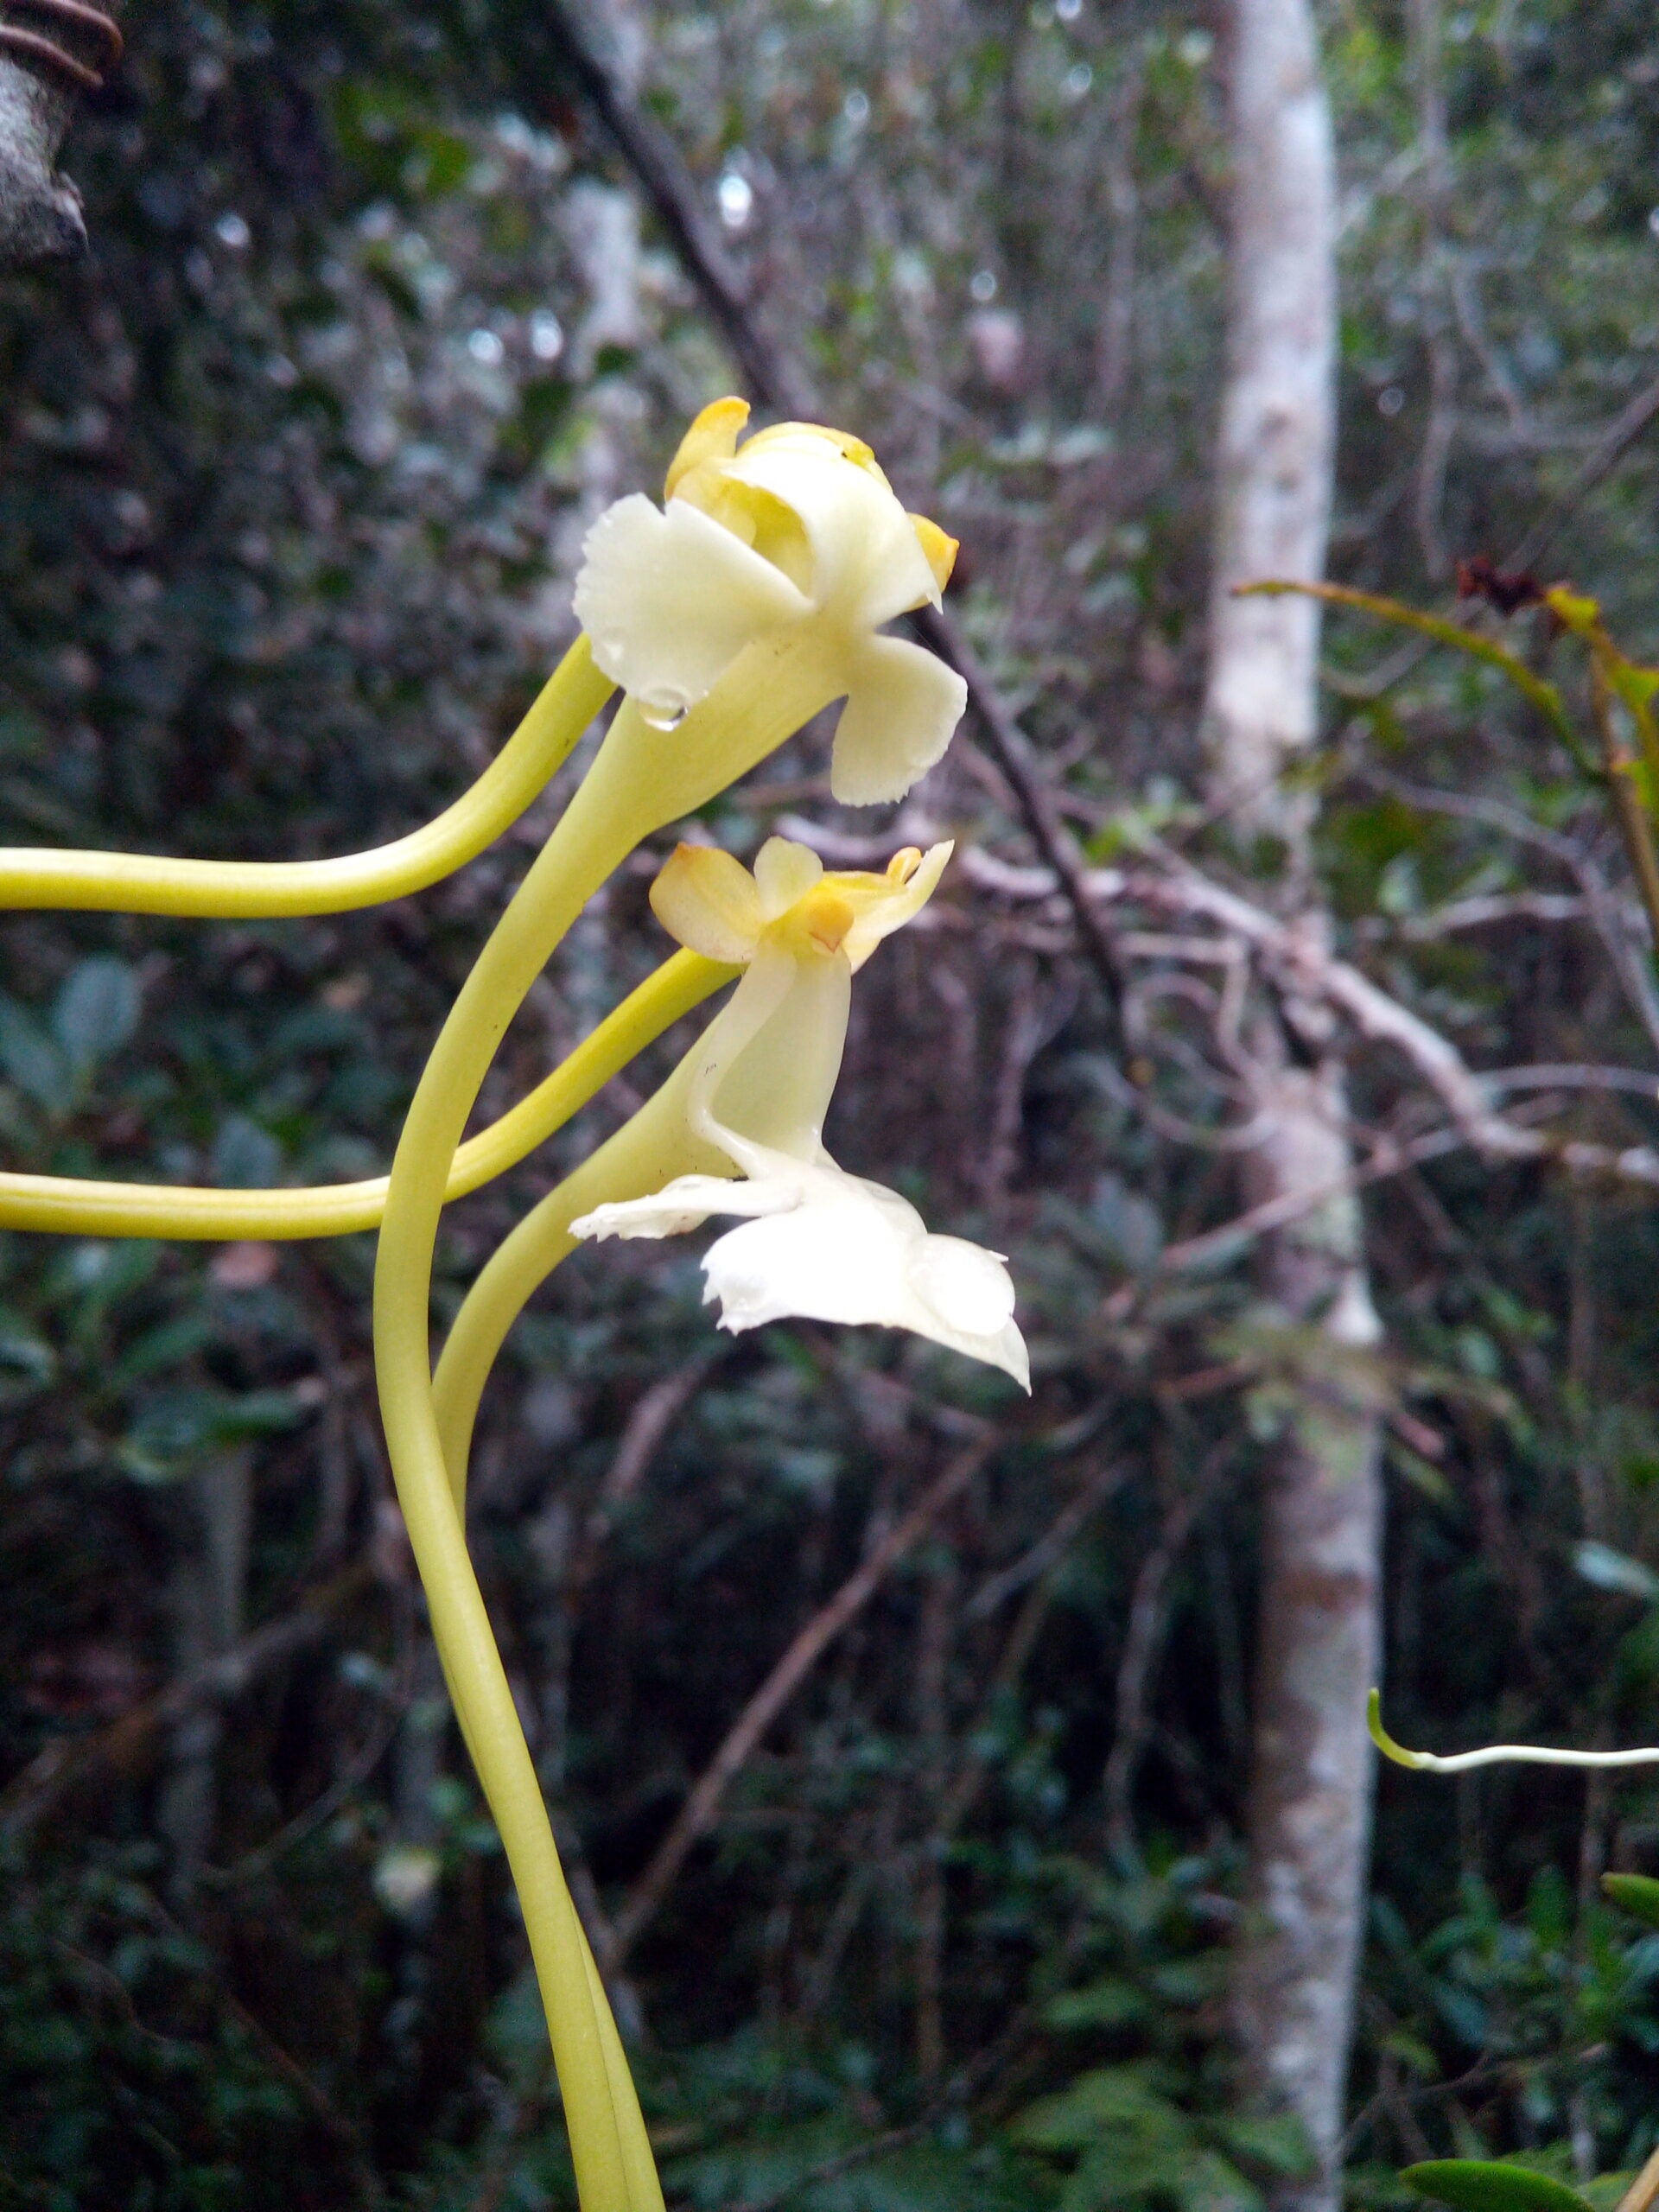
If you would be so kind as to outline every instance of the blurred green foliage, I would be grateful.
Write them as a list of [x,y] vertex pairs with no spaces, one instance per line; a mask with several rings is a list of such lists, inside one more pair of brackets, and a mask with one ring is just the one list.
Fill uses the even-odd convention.
[[[804,1330],[718,1346],[690,1255],[585,1260],[519,1331],[485,1410],[474,1541],[539,1764],[600,1905],[632,1888],[691,1783],[779,1653],[980,1419],[996,1450],[960,1504],[833,1649],[759,1751],[640,1941],[646,2097],[676,2203],[922,2212],[922,2207],[1249,2208],[1294,2168],[1298,2146],[1226,2114],[1222,1999],[1248,1743],[1249,1477],[1310,1348],[1260,1310],[1237,1247],[1160,1274],[1161,1255],[1227,1217],[1227,1183],[1206,1154],[1163,1139],[1125,1109],[1107,1031],[1067,949],[1029,907],[951,890],[864,978],[834,1143],[1012,1253],[1038,1354],[1031,1410],[923,1347]],[[76,128],[93,257],[0,284],[0,816],[16,839],[207,854],[344,851],[432,813],[478,771],[569,634],[569,585],[583,528],[614,496],[652,483],[686,416],[730,371],[520,0],[476,9],[173,1],[132,12],[129,62]],[[22,2207],[569,2201],[518,1931],[440,1688],[423,1669],[367,1386],[367,1243],[213,1249],[0,1239],[0,1781],[141,1713],[226,1639],[288,1617],[306,1592],[357,1557],[378,1574],[321,1643],[250,1681],[210,1741],[178,1728],[61,1808],[0,1868],[0,2202]],[[1200,11],[735,0],[618,17],[643,32],[643,92],[684,146],[753,288],[915,503],[964,540],[959,602],[1103,864],[1156,835],[1218,845],[1194,793],[1224,207],[1215,27]],[[1453,552],[1503,551],[1571,483],[1605,423],[1656,375],[1651,11],[1632,1],[1495,0],[1438,19],[1454,189],[1432,207],[1421,189],[1417,62],[1401,10],[1347,0],[1324,16],[1344,184],[1338,574],[1423,603]],[[1367,1202],[1385,1347],[1364,1382],[1388,1409],[1389,1717],[1408,1741],[1650,1736],[1659,1622],[1654,1420],[1659,1255],[1652,1210],[1452,1155]],[[451,885],[384,912],[298,927],[17,916],[0,924],[0,1143],[8,1166],[227,1184],[314,1181],[383,1166],[413,1074],[545,810]],[[1568,1779],[1384,1777],[1350,2140],[1356,2199],[1404,2206],[1402,2164],[1517,2156],[1578,2189],[1638,2164],[1656,2141],[1659,2061],[1651,1935],[1595,1900],[1602,1866],[1653,1866],[1659,1798]],[[1367,691],[1387,648],[1357,620],[1328,626],[1328,741],[1311,768],[1344,950],[1485,1066],[1651,1062],[1651,1008],[1595,932],[1618,878],[1598,797],[1496,677],[1431,658]],[[574,937],[507,1045],[490,1110],[517,1096],[658,956],[631,874]],[[1637,447],[1555,537],[1548,571],[1600,594],[1621,640],[1651,658],[1656,637],[1652,458]],[[461,1211],[440,1255],[450,1303],[510,1219],[608,1125],[607,1107]],[[711,813],[710,833],[745,852],[795,806],[854,837],[870,819],[837,815],[810,740]],[[1202,1124],[1225,1115],[1179,1026],[1152,1026],[1157,1100]],[[995,795],[959,766],[928,787],[939,821],[1017,851]],[[1203,1505],[1148,1600],[1159,1625],[1139,1689],[1127,1672],[1131,1613],[1175,1508]],[[1562,1118],[1607,1142],[1649,1141],[1651,1098],[1574,1094]],[[646,1468],[608,1484],[658,1383],[685,1382],[683,1407]],[[1379,1127],[1399,1116],[1398,1069],[1356,1064],[1356,1109]],[[1108,1762],[1128,1745],[1127,1816],[1108,1827]]]

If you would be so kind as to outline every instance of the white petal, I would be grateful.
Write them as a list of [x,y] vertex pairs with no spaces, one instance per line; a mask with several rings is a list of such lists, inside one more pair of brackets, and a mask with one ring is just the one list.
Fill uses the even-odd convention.
[[976,1336],[996,1336],[1013,1318],[1015,1302],[1014,1288],[1001,1256],[963,1239],[931,1234],[911,1259],[909,1275],[912,1287],[947,1326]]
[[817,1162],[821,1148],[821,1132],[837,1079],[845,1042],[851,996],[851,969],[841,960],[798,960],[764,941],[726,1010],[730,1020],[718,1036],[712,1027],[690,1112],[700,1135],[725,1153],[751,1178],[766,1179]]
[[824,872],[822,859],[805,846],[775,836],[766,842],[756,856],[753,873],[760,896],[760,911],[765,922],[779,918],[822,879]]
[[671,718],[701,700],[745,645],[804,617],[809,603],[780,571],[683,499],[671,501],[665,513],[636,493],[609,507],[588,532],[574,595],[575,613],[590,638],[595,664],[651,714]]
[[790,1315],[835,1323],[895,1325],[1002,1369],[1028,1389],[1030,1371],[1023,1339],[1012,1318],[1013,1288],[997,1256],[954,1238],[930,1238],[918,1214],[895,1193],[846,1174],[826,1159],[804,1176],[802,1204],[751,1221],[719,1238],[705,1257],[706,1297],[721,1301],[721,1326],[735,1333]]
[[764,1205],[767,1194],[762,1185],[734,1183],[717,1176],[690,1175],[675,1179],[653,1196],[604,1203],[572,1222],[570,1233],[580,1239],[660,1238],[687,1232],[702,1225],[715,1211],[747,1211],[749,1208],[741,1201],[758,1190]]
[[943,755],[966,704],[966,685],[960,676],[926,650],[899,639],[874,638],[864,641],[858,651],[849,695],[835,736],[830,783],[835,798],[843,803],[863,804],[899,799]]
[[791,1315],[842,1324],[893,1322],[888,1291],[903,1265],[904,1236],[887,1229],[877,1211],[831,1198],[745,1224],[719,1238],[703,1260],[708,1298],[721,1300],[722,1327],[736,1332]]

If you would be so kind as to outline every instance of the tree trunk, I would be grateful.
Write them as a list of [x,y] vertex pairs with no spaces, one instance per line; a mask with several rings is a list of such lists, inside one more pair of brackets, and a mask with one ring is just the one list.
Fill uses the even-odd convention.
[[1226,361],[1217,458],[1205,737],[1212,789],[1243,830],[1272,832],[1287,842],[1287,858],[1300,868],[1308,820],[1306,803],[1286,796],[1279,782],[1283,766],[1313,741],[1319,608],[1306,599],[1236,599],[1236,585],[1270,576],[1315,580],[1322,575],[1328,527],[1334,439],[1335,291],[1333,169],[1329,123],[1308,0],[1231,0],[1232,215]]
[[[1287,1366],[1301,1381],[1265,1467],[1246,1903],[1233,1967],[1231,2011],[1243,2101],[1300,2119],[1318,2164],[1309,2179],[1278,2190],[1278,2212],[1333,2212],[1370,1834],[1371,1759],[1363,1707],[1376,1668],[1379,1503],[1376,1401],[1364,1355],[1380,1333],[1367,1282],[1359,1211],[1351,1197],[1326,1200],[1260,1245],[1260,1289],[1287,1331]],[[1203,728],[1212,797],[1271,882],[1277,907],[1319,937],[1330,926],[1311,863],[1312,797],[1283,779],[1315,735],[1319,608],[1307,600],[1238,600],[1231,588],[1256,577],[1319,578],[1324,565],[1332,469],[1336,330],[1333,163],[1309,0],[1231,0],[1233,191],[1227,364],[1221,410],[1208,678]],[[1262,1007],[1251,1028],[1255,1105],[1266,1133],[1242,1165],[1245,1203],[1331,1191],[1351,1167],[1342,1068],[1311,1008]]]
[[[1364,1355],[1381,1334],[1366,1281],[1359,1209],[1351,1197],[1329,1202],[1263,1242],[1259,1281],[1271,1307],[1303,1337],[1291,1341],[1300,1386],[1266,1460],[1261,1504],[1261,1578],[1245,1909],[1234,1961],[1230,2005],[1244,2101],[1254,2108],[1293,2112],[1300,2120],[1319,2164],[1314,2177],[1278,2192],[1278,2212],[1334,2212],[1356,1976],[1362,1941],[1373,1759],[1364,1723],[1364,1698],[1377,1673],[1380,1502],[1376,1410]],[[1267,1138],[1247,1159],[1243,1179],[1246,1204],[1330,1188],[1349,1167],[1340,1066],[1297,1067],[1281,1030],[1262,1025],[1255,1104],[1272,1116]]]
[[0,269],[73,257],[85,251],[87,240],[79,192],[56,168],[57,156],[79,92],[94,87],[121,51],[115,21],[124,0],[95,0],[95,13],[103,15],[107,29],[46,0],[20,1],[4,11],[0,30]]
[[[243,1637],[253,1506],[252,1452],[242,1445],[218,1458],[181,1485],[180,1552],[171,1577],[176,1673],[185,1679],[234,1648]],[[168,1774],[157,1805],[157,1826],[171,1849],[168,1885],[176,1901],[187,1898],[210,1853],[216,1821],[219,1756],[224,1736],[224,1718],[216,1702],[205,1700],[183,1713],[172,1733]]]

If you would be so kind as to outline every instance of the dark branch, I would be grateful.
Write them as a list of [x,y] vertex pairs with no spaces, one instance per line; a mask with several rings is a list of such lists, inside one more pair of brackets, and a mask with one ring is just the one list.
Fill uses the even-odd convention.
[[160,1737],[199,1707],[231,1700],[255,1681],[322,1639],[336,1615],[378,1579],[372,1562],[357,1563],[312,1592],[296,1610],[266,1624],[94,1734],[50,1745],[14,1778],[0,1796],[0,1834],[27,1834],[86,1785],[138,1770]]
[[[553,42],[640,185],[724,335],[754,397],[773,410],[791,417],[810,416],[818,410],[811,380],[802,364],[760,326],[742,283],[704,215],[695,181],[671,137],[628,92],[570,0],[547,0],[545,17]],[[1073,914],[1083,949],[1115,1005],[1120,967],[1110,937],[1088,891],[1081,855],[1058,818],[1041,768],[1022,729],[948,612],[925,607],[911,619],[923,640],[963,677],[986,750],[1008,785],[1028,833],[1053,873]]]

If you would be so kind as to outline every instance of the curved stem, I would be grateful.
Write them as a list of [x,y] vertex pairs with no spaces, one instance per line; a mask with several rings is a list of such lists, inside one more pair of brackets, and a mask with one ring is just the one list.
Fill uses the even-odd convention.
[[1614,1768],[1659,1763],[1659,1747],[1640,1747],[1620,1751],[1599,1752],[1514,1744],[1499,1744],[1448,1756],[1408,1750],[1388,1733],[1381,1719],[1380,1693],[1373,1688],[1368,1700],[1368,1726],[1372,1739],[1382,1754],[1395,1763],[1414,1770],[1442,1773],[1457,1772],[1497,1763],[1529,1763],[1589,1769]]
[[582,634],[570,649],[501,752],[468,791],[423,829],[372,851],[318,861],[288,862],[229,862],[92,851],[0,849],[0,909],[41,908],[242,918],[326,914],[371,906],[419,891],[458,869],[496,839],[543,790],[615,688],[593,664],[588,639]]
[[437,1365],[433,1389],[436,1421],[457,1510],[463,1510],[473,1430],[482,1392],[507,1335],[529,1299],[576,1246],[569,1224],[600,1204],[651,1194],[677,1176],[695,1173],[730,1175],[731,1161],[692,1138],[686,1123],[683,1103],[702,1048],[699,1045],[640,1111],[541,1201],[505,1238],[473,1285],[455,1317]]
[[1555,685],[1537,676],[1518,656],[1494,641],[1453,621],[1420,611],[1392,598],[1337,584],[1268,579],[1234,587],[1238,597],[1297,594],[1368,613],[1382,620],[1410,630],[1501,671],[1551,726],[1577,765],[1591,776],[1595,773]]
[[[390,1178],[385,1176],[336,1185],[262,1190],[232,1190],[133,1184],[0,1173],[0,1228],[98,1237],[152,1236],[201,1241],[252,1239],[275,1241],[337,1236],[376,1228],[381,1218]],[[614,1009],[556,1070],[500,1119],[461,1146],[454,1157],[443,1198],[446,1204],[470,1192],[515,1165],[571,1118],[622,1066],[683,1014],[736,976],[738,969],[683,950],[672,956]]]
[[429,1353],[429,1308],[435,1236],[455,1149],[497,1047],[530,986],[590,895],[642,837],[696,808],[742,774],[844,687],[831,645],[804,639],[794,645],[751,646],[674,732],[653,730],[628,701],[616,716],[597,760],[480,954],[438,1039],[411,1103],[391,1172],[382,1223],[374,1287],[375,1363],[390,1460],[437,1643],[469,1749],[500,1833],[518,1893],[550,2026],[584,2212],[658,2212],[662,2201],[637,2104],[589,1975],[586,1945],[564,1883],[544,1804],[472,1567],[437,1423]]
[[787,969],[779,969],[755,991],[753,969],[744,985],[644,1106],[531,1211],[504,1240],[471,1287],[454,1318],[433,1380],[435,1414],[457,1510],[463,1512],[472,1437],[482,1392],[506,1336],[531,1297],[575,1247],[571,1222],[600,1205],[654,1194],[679,1175],[734,1176],[734,1159],[697,1133],[698,1105],[762,1027],[787,983]]

